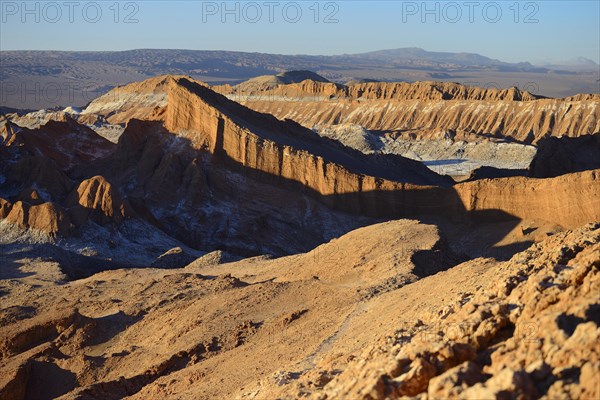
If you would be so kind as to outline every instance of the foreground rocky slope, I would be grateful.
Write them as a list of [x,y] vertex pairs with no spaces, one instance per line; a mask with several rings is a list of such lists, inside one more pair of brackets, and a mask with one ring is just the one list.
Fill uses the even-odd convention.
[[[78,399],[97,398],[288,398],[338,398],[377,399],[413,396],[420,398],[494,398],[509,394],[522,398],[597,398],[600,363],[598,301],[600,278],[600,225],[594,224],[553,236],[502,264],[492,259],[476,259],[435,274],[433,259],[446,260],[449,254],[440,252],[440,237],[437,228],[412,221],[395,221],[360,229],[304,254],[273,260],[250,259],[231,264],[211,265],[201,259],[180,270],[111,270],[80,281],[64,283],[60,265],[10,254],[6,259],[14,273],[13,278],[0,281],[3,301],[0,313],[0,394],[3,399],[44,398]],[[17,272],[29,272],[18,278]]]
[[497,398],[509,395],[514,398],[596,398],[600,396],[600,305],[598,295],[600,288],[600,261],[599,224],[593,224],[575,232],[558,235],[519,254],[495,269],[496,278],[491,284],[471,293],[459,302],[429,313],[415,324],[409,324],[383,340],[381,344],[365,351],[339,376],[325,388],[325,393],[314,397],[321,398],[362,398],[377,399],[413,396],[420,398]]

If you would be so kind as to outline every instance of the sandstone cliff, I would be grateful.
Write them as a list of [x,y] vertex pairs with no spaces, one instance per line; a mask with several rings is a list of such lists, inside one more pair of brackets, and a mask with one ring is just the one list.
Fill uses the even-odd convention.
[[516,177],[496,179],[487,179],[456,185],[455,189],[466,209],[484,214],[486,210],[500,210],[523,219],[530,217],[553,222],[568,228],[573,228],[589,222],[600,220],[600,169],[570,174],[551,179],[540,179],[521,177]]
[[[380,156],[368,158],[358,152],[322,138],[317,134],[290,121],[280,121],[268,115],[260,114],[239,105],[214,92],[203,84],[184,77],[164,77],[146,81],[143,93],[160,93],[163,89],[168,99],[163,109],[155,110],[145,119],[152,120],[160,115],[166,129],[190,141],[192,146],[226,158],[242,166],[302,183],[316,179],[328,181],[311,184],[323,193],[332,193],[332,187],[337,185],[334,173],[327,173],[327,163],[334,169],[346,169],[355,173],[420,184],[449,184],[448,180],[438,176],[419,163],[399,156]],[[92,102],[83,113],[112,110],[114,104],[112,99],[125,93],[138,90],[138,86],[128,87],[117,89],[115,94],[109,93]],[[136,99],[128,99],[112,117],[114,122],[128,122],[131,116],[147,111],[143,102],[138,110]]]
[[[350,214],[381,218],[394,218],[410,216],[443,216],[460,222],[501,221],[513,219],[537,219],[569,228],[600,218],[598,175],[596,171],[578,173],[550,180],[515,178],[476,181],[454,186],[415,161],[392,155],[366,155],[325,138],[290,121],[280,121],[270,116],[254,112],[212,91],[205,85],[187,78],[166,76],[126,86],[95,100],[84,113],[93,111],[105,113],[117,123],[128,123],[117,146],[104,140],[82,140],[82,144],[97,142],[106,147],[107,151],[82,158],[87,147],[64,148],[57,152],[44,142],[39,156],[21,157],[7,170],[10,181],[22,191],[37,187],[47,192],[49,200],[75,210],[72,218],[79,227],[92,215],[103,224],[122,221],[131,203],[131,213],[195,246],[215,246],[216,238],[226,236],[229,228],[221,230],[217,215],[202,210],[218,208],[212,199],[226,197],[229,203],[236,188],[228,174],[241,175],[246,182],[260,182],[268,205],[256,206],[259,215],[292,193],[300,193],[331,209]],[[40,132],[65,130],[64,137],[70,129],[83,132],[82,138],[93,137],[94,132],[81,129],[74,120],[51,122],[39,128]],[[210,238],[199,234],[209,220],[216,224]],[[81,164],[77,174],[65,175],[71,166]],[[531,104],[542,100],[512,101],[507,103]],[[132,115],[145,116],[146,122],[130,119]],[[242,224],[256,225],[251,218]],[[276,186],[276,195],[266,187]],[[183,223],[186,218],[194,223]]]
[[457,139],[469,139],[471,135],[509,138],[527,143],[534,143],[546,136],[578,136],[600,132],[600,95],[582,95],[561,99],[550,99],[540,98],[514,88],[501,90],[468,87],[452,83],[420,82],[414,83],[361,83],[340,89],[333,84],[305,81],[297,84],[281,85],[273,89],[254,91],[245,94],[243,90],[224,92],[231,98],[255,110],[272,114],[281,119],[290,118],[307,127],[318,125],[354,124],[375,131],[394,131],[410,133],[414,136],[428,138],[440,131],[453,130]]
[[[168,102],[163,113],[166,129],[188,139],[195,148],[205,150],[242,167],[261,173],[256,176],[278,177],[280,184],[307,189],[327,205],[344,211],[381,217],[433,214],[468,219],[487,209],[489,215],[509,215],[523,219],[529,211],[533,217],[558,223],[566,227],[572,227],[600,217],[595,197],[599,194],[597,173],[585,173],[562,178],[557,183],[517,178],[495,181],[488,180],[460,185],[450,189],[414,185],[396,182],[404,177],[372,168],[369,164],[376,164],[379,160],[375,156],[368,160],[358,153],[345,153],[308,130],[304,130],[292,123],[278,121],[240,106],[213,92],[205,86],[185,78],[161,78],[158,82],[168,90]],[[443,89],[470,96],[503,96],[500,92],[462,92],[459,85],[443,84]],[[579,201],[569,200],[576,189]],[[516,195],[522,187],[528,188],[522,196]],[[403,84],[405,90],[420,86]],[[412,174],[419,169],[410,164]],[[157,82],[147,81],[148,86],[153,87]],[[513,201],[511,195],[523,199]],[[532,101],[518,101],[527,105]],[[330,83],[313,83],[321,86]],[[314,84],[305,80],[302,84]]]

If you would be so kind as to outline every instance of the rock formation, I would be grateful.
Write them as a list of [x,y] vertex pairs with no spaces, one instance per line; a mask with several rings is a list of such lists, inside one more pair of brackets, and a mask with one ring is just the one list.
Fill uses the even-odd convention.
[[281,119],[290,118],[307,127],[318,125],[355,124],[374,131],[395,131],[421,138],[431,138],[432,134],[444,130],[454,130],[457,139],[468,139],[475,136],[508,138],[525,143],[535,143],[545,137],[566,135],[572,137],[600,132],[600,98],[598,94],[574,96],[562,99],[545,99],[514,88],[505,90],[475,88],[452,83],[431,82],[403,83],[362,83],[340,88],[333,84],[304,81],[248,94],[238,91],[224,92],[230,97],[255,110],[272,114]]
[[[15,159],[15,163],[6,166],[7,185],[20,190],[41,189],[50,201],[65,209],[75,226],[82,227],[89,219],[102,225],[118,224],[128,216],[141,219],[190,246],[208,251],[229,249],[249,255],[257,253],[256,245],[239,227],[271,237],[281,237],[292,226],[313,232],[295,250],[305,250],[332,236],[315,235],[326,223],[313,218],[308,225],[300,221],[307,212],[304,206],[287,210],[289,217],[279,221],[270,219],[269,209],[290,200],[299,192],[306,197],[293,203],[309,201],[312,211],[330,209],[343,213],[342,230],[357,226],[352,214],[375,218],[398,218],[410,216],[439,216],[466,223],[531,218],[570,228],[599,218],[597,172],[584,172],[546,181],[522,178],[477,181],[453,186],[451,181],[437,175],[418,162],[394,155],[382,154],[367,155],[324,137],[291,121],[283,121],[248,109],[212,91],[206,85],[184,77],[163,76],[118,88],[93,101],[80,115],[94,115],[126,127],[116,146],[67,116],[63,121],[51,121],[32,131],[25,128],[17,134],[13,144],[2,149]],[[445,84],[438,89],[458,97],[504,99],[507,93],[479,92]],[[239,196],[240,185],[231,182],[240,180],[260,187],[260,194],[248,187],[246,195],[255,196],[256,204]],[[402,85],[383,97],[412,96],[420,86]],[[278,245],[267,251],[285,255],[284,245]],[[245,209],[243,215],[226,215],[230,209]],[[543,100],[518,99],[509,102],[530,103]],[[235,226],[223,226],[218,220],[224,218]],[[8,196],[6,200],[13,203],[18,199]],[[82,140],[68,142],[75,135]],[[51,146],[49,140],[54,140],[59,146]],[[242,246],[231,247],[234,240]],[[431,90],[433,84],[422,84]],[[144,117],[144,122],[132,117]]]
[[47,234],[54,238],[58,235],[65,237],[69,235],[73,230],[73,226],[66,212],[62,209],[54,204],[49,202],[36,205],[32,205],[19,201],[8,207],[10,210],[5,218],[6,222],[16,225],[22,228],[29,229]]
[[122,200],[120,195],[104,177],[100,176],[96,176],[81,182],[76,190],[72,192],[67,201],[68,206],[73,209],[72,213],[81,225],[89,218],[98,219],[100,223],[117,223],[130,214],[132,214],[125,202]]
[[[427,82],[415,84],[358,83],[344,87],[300,72],[259,79],[244,86],[218,88],[252,106],[281,107],[281,113],[295,113],[301,122],[336,123],[313,130],[289,119],[279,119],[243,106],[188,77],[163,76],[117,88],[91,102],[85,110],[42,111],[23,115],[7,114],[0,122],[0,299],[0,399],[182,398],[296,399],[495,398],[597,398],[600,366],[598,294],[600,287],[600,172],[595,155],[598,120],[597,95],[555,100],[539,98],[515,89],[498,91]],[[504,172],[484,167],[463,184],[433,172],[422,163],[388,151],[393,140],[432,140],[449,142],[445,154],[486,153],[513,163],[522,152],[534,153],[535,147],[506,142],[511,137],[540,145],[528,176],[497,177]],[[297,90],[300,96],[288,107],[281,104]],[[361,127],[384,129],[389,123],[394,132],[378,133]],[[474,144],[460,142],[461,138],[477,139]]]

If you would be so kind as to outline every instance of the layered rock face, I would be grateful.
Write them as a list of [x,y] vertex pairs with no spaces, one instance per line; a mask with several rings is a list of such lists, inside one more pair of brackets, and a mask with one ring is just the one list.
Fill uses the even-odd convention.
[[533,95],[525,91],[521,91],[517,88],[503,89],[470,87],[450,82],[426,82],[404,83],[390,83],[374,82],[372,83],[360,83],[349,86],[347,90],[347,95],[352,98],[357,99],[382,100],[460,100],[483,101],[526,101],[535,100],[542,97]]
[[[187,78],[165,76],[119,88],[95,100],[81,115],[94,115],[127,125],[116,146],[67,117],[64,121],[52,121],[33,131],[26,129],[16,134],[14,144],[3,149],[12,153],[15,162],[5,167],[10,186],[21,191],[39,186],[49,194],[47,199],[70,211],[71,220],[79,227],[89,219],[103,224],[121,222],[126,215],[140,217],[191,245],[211,249],[234,228],[219,227],[218,216],[231,220],[225,209],[215,214],[216,204],[230,204],[237,186],[229,182],[229,173],[241,174],[245,183],[259,182],[270,206],[252,205],[253,213],[264,216],[267,209],[296,193],[301,193],[331,209],[345,213],[381,218],[437,215],[463,222],[493,221],[533,218],[570,228],[600,218],[598,177],[596,172],[586,172],[546,181],[523,178],[477,181],[450,187],[452,182],[437,175],[418,162],[394,155],[366,155],[323,137],[291,121],[284,121],[250,110],[212,91],[205,85]],[[469,91],[460,87],[446,85],[438,89],[455,97],[478,98],[514,98],[515,94]],[[49,141],[59,138],[76,136],[82,140],[73,141],[72,148],[65,147],[59,139],[57,147],[49,146]],[[402,85],[386,97],[414,95],[412,86]],[[246,225],[255,218],[234,216],[235,224]],[[212,239],[198,233],[201,229],[210,231]],[[137,121],[131,116],[145,116],[146,122]],[[19,156],[18,151],[25,151],[28,157]],[[10,195],[9,204],[18,199]],[[290,209],[290,215],[299,215]]]
[[554,222],[565,227],[573,228],[584,224],[590,221],[598,221],[600,217],[600,170],[595,170],[565,175],[551,179],[536,179],[521,177],[504,178],[491,180],[487,179],[456,185],[455,189],[466,209],[484,214],[499,210],[522,219],[530,217]]
[[[292,186],[299,184],[305,189],[309,189],[328,205],[345,211],[382,217],[399,217],[408,215],[433,214],[463,218],[484,210],[503,212],[522,219],[529,211],[533,217],[551,221],[570,227],[599,218],[596,197],[599,193],[596,173],[577,175],[552,183],[516,178],[496,183],[489,181],[459,185],[451,189],[397,183],[410,174],[413,182],[422,170],[400,158],[403,163],[400,167],[388,162],[389,168],[411,167],[396,174],[377,167],[382,157],[372,157],[367,161],[361,153],[345,151],[292,123],[281,122],[267,116],[255,113],[212,92],[207,87],[185,78],[173,78],[169,88],[169,104],[164,111],[165,127],[189,140],[195,148],[206,149],[211,153],[257,172],[259,176],[276,177]],[[439,89],[458,97],[475,98],[506,98],[509,94],[499,91],[468,91],[463,86],[443,84]],[[550,188],[570,187],[571,180],[584,201],[571,201],[572,190],[555,190]],[[512,200],[520,188],[531,187],[522,198],[523,204]],[[416,88],[404,83],[404,91]],[[564,197],[554,195],[550,193],[564,193]],[[314,83],[321,86],[329,83]]]
[[307,127],[322,125],[353,124],[375,131],[395,131],[426,139],[434,137],[441,131],[452,131],[456,139],[471,139],[475,136],[508,138],[526,143],[535,143],[547,136],[565,136],[575,137],[600,132],[600,95],[582,95],[559,99],[540,98],[515,88],[502,90],[473,88],[451,83],[422,82],[412,83],[362,83],[340,88],[332,84],[306,81],[298,84],[281,85],[273,89],[245,91],[249,88],[240,87],[239,91],[217,88],[233,99],[255,110],[272,114],[281,119],[290,118]]
[[[418,163],[396,156],[366,158],[358,152],[322,138],[313,132],[290,121],[279,121],[271,116],[254,112],[212,91],[205,85],[189,78],[166,76],[145,81],[143,90],[135,83],[108,93],[91,103],[82,115],[98,112],[103,112],[112,115],[107,119],[114,123],[125,123],[131,119],[131,115],[143,115],[148,112],[145,99],[139,106],[136,98],[130,98],[128,93],[150,93],[169,100],[157,107],[144,120],[162,120],[167,130],[188,140],[194,148],[225,157],[242,166],[304,183],[304,179],[298,171],[307,171],[317,165],[324,169],[323,163],[334,163],[356,173],[422,184],[449,184],[448,180],[441,178]],[[281,169],[284,163],[296,165],[295,171]],[[124,100],[115,101],[115,97]]]
[[[377,82],[355,83],[346,86],[333,83],[323,79],[315,79],[307,75],[304,80],[292,82],[284,80],[270,80],[265,84],[265,79],[254,78],[235,86],[224,85],[214,87],[215,91],[229,95],[234,94],[242,96],[247,95],[263,96],[265,100],[271,97],[275,100],[279,95],[282,100],[300,100],[304,97],[319,96],[325,98],[353,99],[358,101],[365,100],[392,100],[396,101],[409,100],[449,100],[506,101],[529,101],[543,98],[515,88],[503,89],[471,87],[449,82],[435,82],[395,83]],[[593,98],[583,95],[572,99],[589,100]]]

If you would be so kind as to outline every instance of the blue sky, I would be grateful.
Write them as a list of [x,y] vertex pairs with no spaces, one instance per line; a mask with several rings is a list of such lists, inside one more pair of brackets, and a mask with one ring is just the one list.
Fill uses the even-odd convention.
[[54,2],[38,1],[0,1],[0,50],[123,50],[141,48],[162,48],[230,50],[287,54],[342,54],[403,47],[420,47],[430,51],[473,52],[510,62],[525,61],[539,62],[569,60],[581,56],[600,62],[600,6],[598,0],[582,1],[407,1],[262,1],[248,2],[196,1],[72,1],[69,6],[64,0]]

